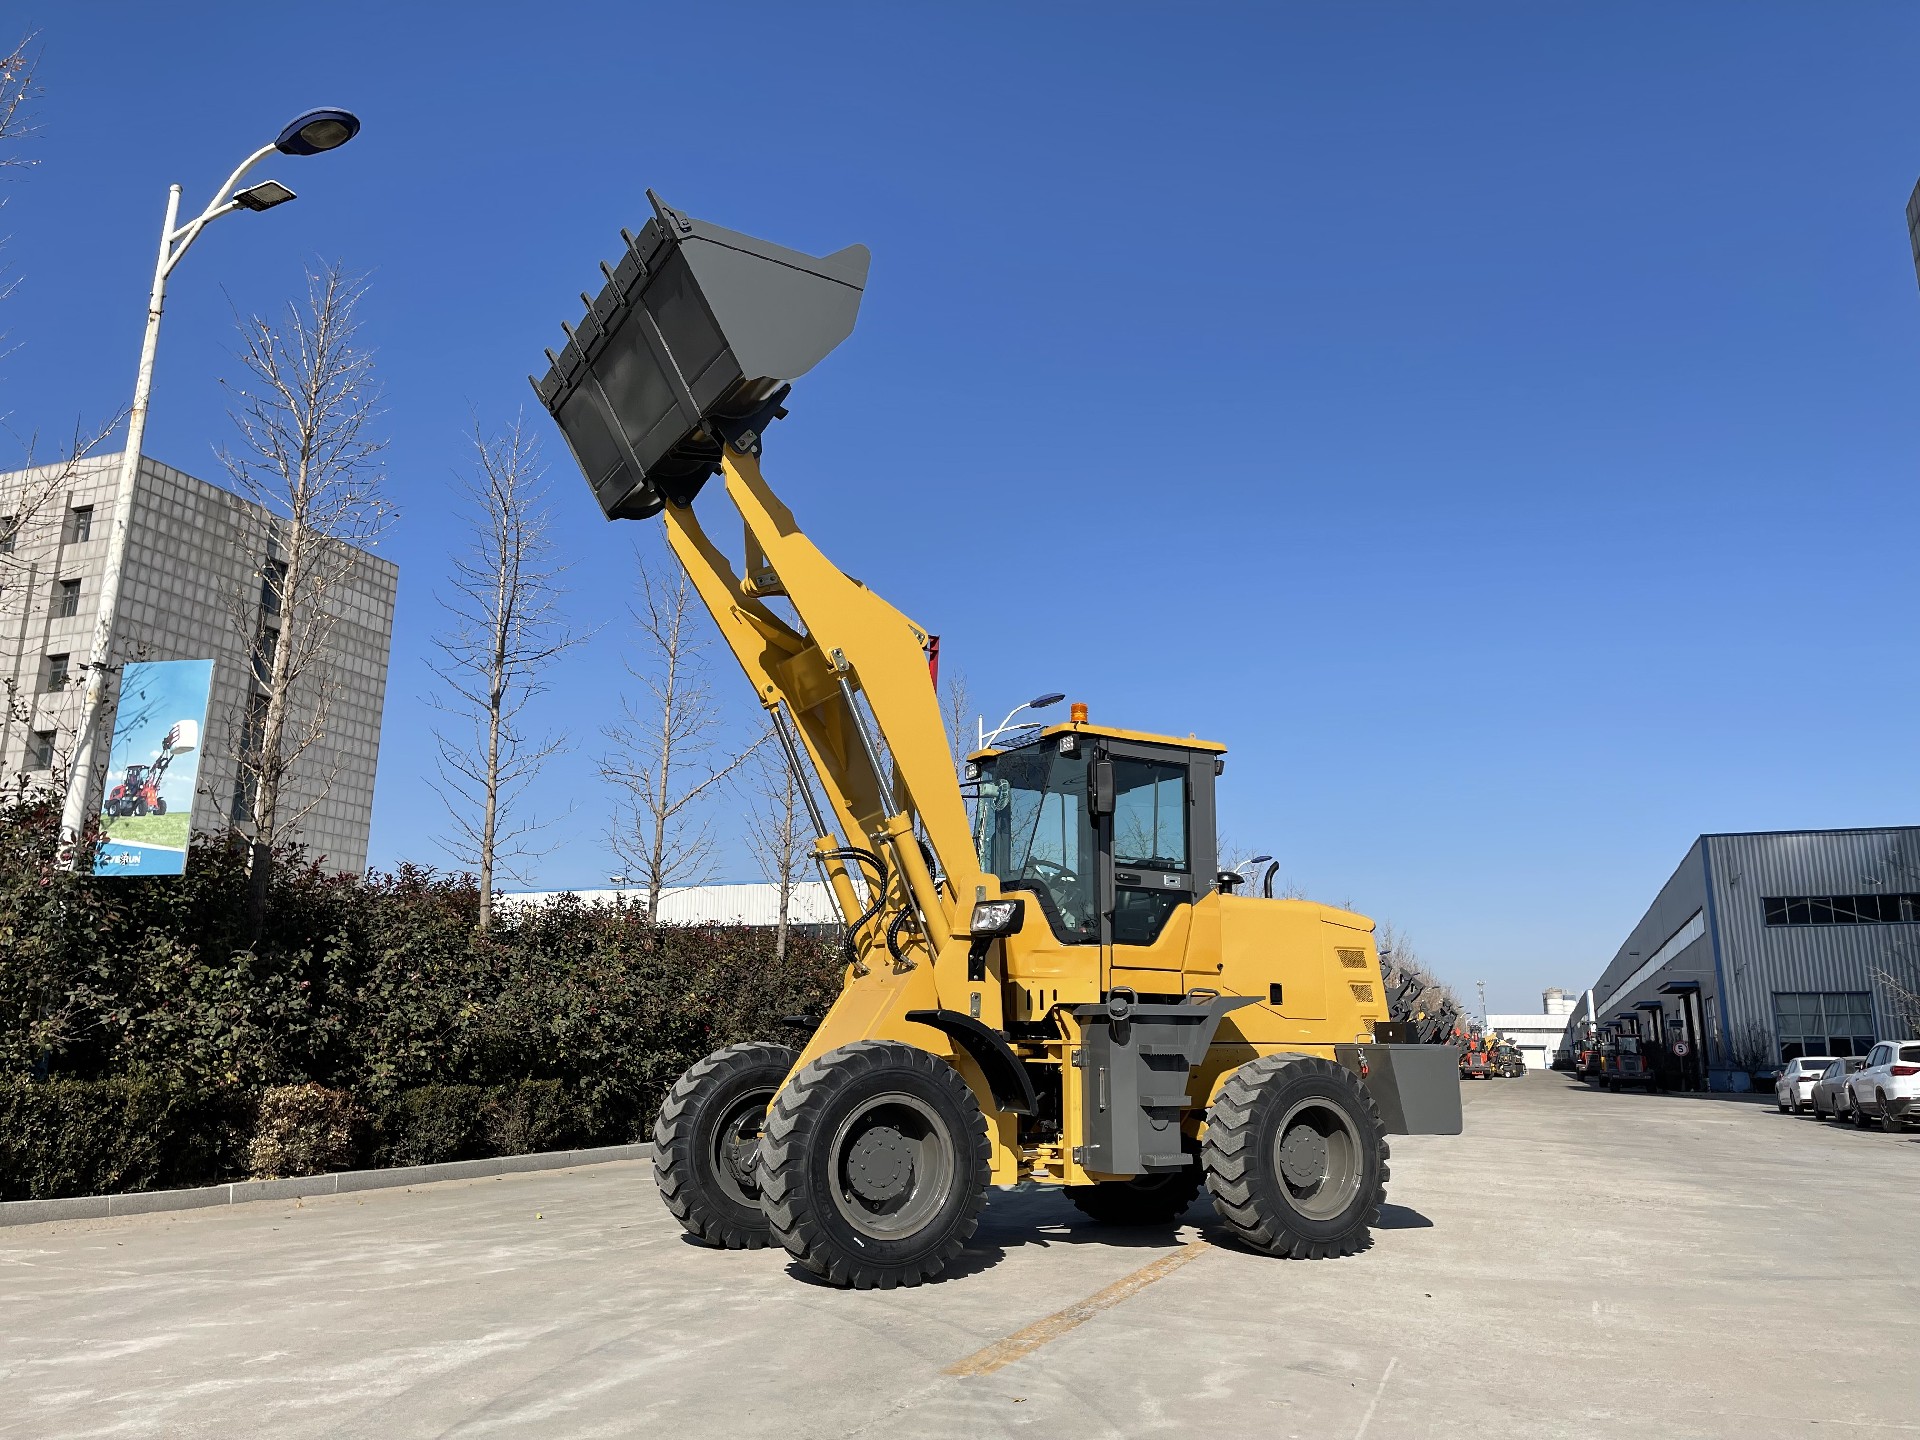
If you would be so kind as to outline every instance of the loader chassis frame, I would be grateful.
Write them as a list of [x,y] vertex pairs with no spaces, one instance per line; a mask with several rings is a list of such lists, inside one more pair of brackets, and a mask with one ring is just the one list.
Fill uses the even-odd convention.
[[[1229,1075],[1248,1060],[1280,1052],[1323,1057],[1360,1073],[1392,1117],[1418,1116],[1458,1132],[1457,1087],[1450,1116],[1379,1092],[1396,1078],[1424,1087],[1433,1079],[1412,1049],[1428,1048],[1451,1071],[1451,1049],[1395,1046],[1397,1067],[1371,1037],[1389,1013],[1370,920],[1314,902],[1237,897],[1216,887],[1213,791],[1222,746],[1081,724],[1050,727],[1028,742],[1095,763],[1174,766],[1184,775],[1184,866],[1115,863],[1112,813],[1097,819],[1098,933],[1062,940],[1030,875],[1004,878],[981,866],[925,660],[928,632],[827,560],[764,480],[751,436],[721,448],[723,489],[743,528],[738,565],[695,516],[690,495],[663,505],[669,541],[785,744],[816,826],[815,857],[850,931],[843,989],[794,1067],[860,1040],[897,1040],[945,1057],[965,1079],[988,1119],[993,1183],[1033,1179],[1081,1186],[1188,1166],[1206,1108]],[[1004,895],[1031,899],[1017,931],[988,941],[972,935],[973,906]],[[1148,892],[1177,902],[1149,906],[1159,924],[1116,931],[1115,915]],[[1002,752],[983,752],[976,760],[990,778]]]

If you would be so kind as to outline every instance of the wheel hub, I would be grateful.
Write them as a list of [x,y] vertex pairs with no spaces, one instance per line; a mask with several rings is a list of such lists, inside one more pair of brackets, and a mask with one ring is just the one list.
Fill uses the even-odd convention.
[[759,1197],[756,1167],[766,1108],[772,1093],[756,1090],[734,1100],[714,1130],[709,1151],[715,1177],[723,1190],[737,1203],[750,1207],[758,1206]]
[[1327,1139],[1310,1125],[1299,1124],[1292,1127],[1283,1138],[1279,1158],[1282,1176],[1290,1184],[1300,1189],[1318,1184],[1327,1174],[1328,1148]]
[[913,1176],[915,1148],[895,1127],[881,1125],[868,1130],[850,1147],[847,1157],[848,1179],[854,1192],[864,1200],[877,1204],[896,1198],[909,1188]]

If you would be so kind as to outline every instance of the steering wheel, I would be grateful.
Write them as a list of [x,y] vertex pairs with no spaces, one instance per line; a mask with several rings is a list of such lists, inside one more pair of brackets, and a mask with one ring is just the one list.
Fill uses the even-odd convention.
[[1031,857],[1027,863],[1030,868],[1041,873],[1044,879],[1050,871],[1052,876],[1067,885],[1078,886],[1080,878],[1076,873],[1057,863],[1043,858]]

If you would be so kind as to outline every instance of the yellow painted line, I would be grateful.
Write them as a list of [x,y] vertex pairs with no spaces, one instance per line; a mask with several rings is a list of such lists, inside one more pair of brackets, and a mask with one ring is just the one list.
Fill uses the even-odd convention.
[[977,1376],[993,1373],[1021,1359],[1188,1264],[1212,1247],[1205,1240],[1195,1240],[1131,1273],[1103,1289],[1017,1331],[944,1369],[947,1376]]

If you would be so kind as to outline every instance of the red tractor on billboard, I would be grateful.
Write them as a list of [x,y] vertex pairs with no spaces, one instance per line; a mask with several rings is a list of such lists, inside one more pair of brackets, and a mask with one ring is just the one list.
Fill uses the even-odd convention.
[[105,815],[112,818],[167,814],[167,803],[160,793],[160,787],[173,758],[196,748],[198,739],[198,722],[189,719],[178,721],[167,731],[157,754],[151,762],[129,764],[121,781],[110,789],[103,807]]

